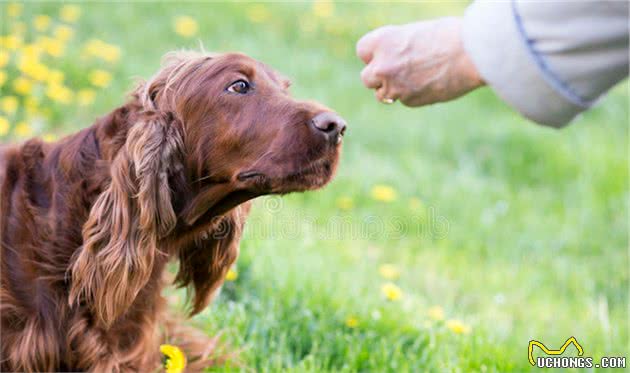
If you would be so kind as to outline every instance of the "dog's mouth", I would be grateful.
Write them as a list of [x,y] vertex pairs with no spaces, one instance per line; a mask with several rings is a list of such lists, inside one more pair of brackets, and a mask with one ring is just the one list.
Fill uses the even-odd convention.
[[327,156],[297,167],[288,165],[283,167],[279,165],[268,170],[254,169],[247,170],[238,174],[236,178],[240,182],[248,185],[254,190],[260,191],[266,194],[286,193],[318,189],[324,186],[333,178],[338,161],[338,153],[337,151]]
[[305,167],[289,173],[283,177],[283,182],[289,186],[293,186],[296,191],[317,189],[323,186],[331,180],[334,174],[336,163],[336,159],[332,160],[328,159],[321,159],[310,164]]
[[253,178],[262,177],[265,175],[261,172],[257,171],[245,171],[237,175],[237,180],[242,182],[253,179]]
[[188,227],[199,221],[207,221],[226,212],[244,202],[263,195],[274,194],[282,194],[319,189],[328,183],[334,177],[339,157],[339,146],[332,151],[326,152],[325,155],[300,166],[295,165],[295,162],[270,162],[266,168],[263,164],[259,164],[254,168],[250,168],[236,174],[234,182],[227,180],[209,185],[203,194],[197,197],[182,214]]

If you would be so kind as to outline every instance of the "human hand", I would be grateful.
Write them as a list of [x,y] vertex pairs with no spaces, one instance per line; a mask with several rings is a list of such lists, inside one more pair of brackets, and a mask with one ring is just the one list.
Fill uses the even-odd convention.
[[383,103],[398,99],[407,106],[420,106],[454,99],[484,84],[476,68],[463,47],[461,35],[461,19],[452,17],[401,25],[381,27],[366,34],[357,42],[356,49],[357,54],[367,66],[361,71],[361,77],[366,87],[376,89],[376,98]]

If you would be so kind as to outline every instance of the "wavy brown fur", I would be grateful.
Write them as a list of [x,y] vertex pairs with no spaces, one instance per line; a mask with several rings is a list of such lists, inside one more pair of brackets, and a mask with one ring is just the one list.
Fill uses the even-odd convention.
[[[204,309],[238,255],[238,245],[252,198],[265,194],[307,190],[322,186],[333,176],[340,147],[324,141],[307,123],[316,115],[328,109],[320,105],[292,100],[286,92],[288,84],[268,67],[241,54],[211,56],[194,53],[177,53],[168,57],[165,66],[150,81],[139,85],[128,102],[97,121],[92,126],[52,144],[33,139],[19,145],[0,145],[0,306],[1,326],[0,367],[2,371],[92,371],[97,372],[152,371],[160,365],[159,344],[174,336],[185,347],[198,368],[211,361],[211,352],[217,341],[176,325],[165,314],[165,301],[160,294],[166,282],[162,280],[168,260],[180,260],[176,283],[192,290],[192,315]],[[256,89],[245,95],[234,95],[225,89],[237,79],[248,79]]]

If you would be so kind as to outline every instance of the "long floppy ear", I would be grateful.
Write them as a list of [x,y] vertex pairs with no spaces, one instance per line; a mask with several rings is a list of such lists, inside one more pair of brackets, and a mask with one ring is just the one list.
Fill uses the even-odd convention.
[[175,119],[170,114],[147,112],[130,129],[124,146],[113,160],[111,167],[111,183],[97,199],[83,228],[83,247],[75,254],[71,268],[72,282],[69,298],[70,305],[83,300],[90,307],[100,322],[107,327],[131,305],[139,292],[150,278],[156,255],[166,255],[158,250],[158,240],[168,234],[176,225],[176,215],[173,209],[168,181],[170,175],[181,170],[182,137]]
[[190,295],[194,289],[194,296],[192,303],[191,315],[198,313],[206,307],[224,280],[226,273],[238,257],[240,239],[245,221],[249,213],[251,202],[246,202],[236,207],[226,214],[215,219],[214,223],[208,230],[191,241],[187,246],[182,248],[179,253],[180,265],[175,283],[183,287],[188,287]]

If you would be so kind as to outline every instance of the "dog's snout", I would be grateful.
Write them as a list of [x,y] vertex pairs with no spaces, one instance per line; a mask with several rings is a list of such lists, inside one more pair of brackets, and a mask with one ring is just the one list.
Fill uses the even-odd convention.
[[316,131],[324,133],[328,139],[336,143],[340,142],[342,137],[345,132],[346,126],[346,121],[341,117],[337,114],[332,112],[322,112],[315,116],[310,122],[310,124]]

